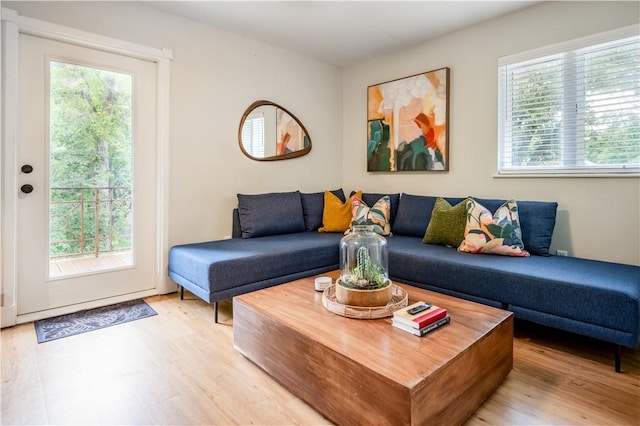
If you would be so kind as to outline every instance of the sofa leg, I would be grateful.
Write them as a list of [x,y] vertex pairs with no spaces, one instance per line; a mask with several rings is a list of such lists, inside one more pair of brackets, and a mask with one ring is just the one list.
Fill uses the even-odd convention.
[[180,299],[183,300],[184,300],[184,287],[182,286],[180,286]]
[[621,349],[620,345],[616,345],[615,350],[615,371],[618,373],[622,372],[621,371]]
[[218,321],[218,304],[217,302],[213,302],[214,306],[214,321],[217,325]]

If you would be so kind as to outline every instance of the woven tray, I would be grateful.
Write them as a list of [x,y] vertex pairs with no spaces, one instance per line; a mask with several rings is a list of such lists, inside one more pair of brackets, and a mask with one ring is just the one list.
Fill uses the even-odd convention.
[[345,305],[337,302],[335,294],[335,285],[331,285],[324,290],[322,299],[324,308],[334,313],[345,317],[361,319],[374,319],[392,316],[393,312],[408,305],[408,295],[406,291],[397,285],[392,284],[392,297],[390,301],[387,305],[378,307],[364,307]]

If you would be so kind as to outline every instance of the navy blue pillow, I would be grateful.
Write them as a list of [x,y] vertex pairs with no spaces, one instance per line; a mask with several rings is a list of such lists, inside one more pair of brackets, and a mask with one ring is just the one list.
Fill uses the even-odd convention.
[[392,227],[392,231],[394,235],[400,235],[413,236],[423,238],[430,220],[432,211],[437,197],[413,195],[403,193],[399,200],[397,212]]
[[554,230],[556,218],[558,202],[519,201],[518,204],[522,235],[526,250],[533,254],[548,256]]
[[[324,192],[320,192],[316,193],[301,193],[301,197],[303,212],[305,227],[305,231],[316,231],[323,225],[322,218],[323,220],[324,200]],[[330,191],[340,199],[343,203],[346,202],[345,196],[342,188],[336,190]]]
[[254,195],[237,194],[240,225],[242,233],[241,237],[245,238],[301,232],[305,232],[305,226],[300,191],[281,193],[270,193]]

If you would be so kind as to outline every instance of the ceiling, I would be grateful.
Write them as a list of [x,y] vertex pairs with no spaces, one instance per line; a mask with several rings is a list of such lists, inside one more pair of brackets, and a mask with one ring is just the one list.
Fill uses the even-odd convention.
[[434,1],[430,0],[414,1],[265,1],[151,1],[147,3],[164,10],[251,38],[255,39],[332,64],[344,67],[397,50],[402,49],[456,30],[528,7],[541,1]]

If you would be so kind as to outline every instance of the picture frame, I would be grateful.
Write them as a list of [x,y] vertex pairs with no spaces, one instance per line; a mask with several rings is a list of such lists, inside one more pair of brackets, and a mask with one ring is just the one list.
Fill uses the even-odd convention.
[[367,171],[372,172],[429,171],[448,171],[450,163],[449,148],[449,115],[450,69],[446,67],[374,85],[368,86],[367,93]]

